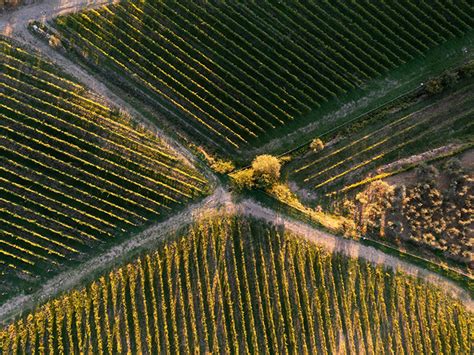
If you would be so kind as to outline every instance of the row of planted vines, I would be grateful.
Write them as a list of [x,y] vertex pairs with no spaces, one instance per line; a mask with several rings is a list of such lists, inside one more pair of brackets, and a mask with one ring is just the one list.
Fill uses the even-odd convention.
[[329,201],[353,189],[363,187],[369,182],[397,174],[417,160],[411,156],[432,151],[424,160],[436,156],[436,148],[439,155],[450,151],[441,147],[449,143],[453,146],[472,145],[473,111],[473,87],[471,78],[465,78],[457,89],[449,91],[447,95],[434,98],[424,95],[410,103],[386,112],[382,110],[376,117],[378,121],[372,122],[369,116],[368,123],[360,129],[327,142],[326,147],[317,152],[312,152],[300,157],[287,167],[291,177],[298,185]]
[[206,219],[189,228],[182,238],[161,246],[158,250],[108,274],[82,289],[68,293],[40,307],[32,313],[4,328],[0,335],[3,353],[50,353],[149,353],[156,352],[179,353],[205,352],[222,353],[406,353],[469,353],[472,345],[472,315],[457,301],[421,281],[377,267],[362,261],[328,253],[282,230],[258,221],[234,216],[219,216]]
[[0,39],[0,64],[2,68],[0,100],[0,267],[2,275],[1,288],[11,295],[26,284],[37,282],[39,275],[59,271],[65,262],[76,260],[96,246],[112,240],[118,236],[140,229],[147,223],[203,194],[206,181],[159,138],[142,128],[133,126],[129,120],[89,96],[84,87],[69,79],[48,62],[4,39]]
[[141,98],[180,122],[187,131],[211,145],[234,149],[257,143],[270,131],[312,111],[329,101],[424,54],[429,50],[448,40],[461,37],[473,29],[474,9],[467,1],[445,2],[415,2],[410,0],[378,3],[363,1],[346,2],[296,1],[230,1],[127,1],[82,13],[56,18],[55,25],[63,37],[64,44],[118,85],[138,94]]

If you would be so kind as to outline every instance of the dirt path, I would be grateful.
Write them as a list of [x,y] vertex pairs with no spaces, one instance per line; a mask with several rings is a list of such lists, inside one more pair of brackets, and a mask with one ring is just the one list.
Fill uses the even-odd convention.
[[42,287],[32,294],[28,295],[19,295],[5,302],[0,308],[0,324],[5,325],[11,320],[20,315],[27,313],[35,307],[79,285],[83,285],[93,277],[127,261],[137,254],[154,248],[158,242],[174,236],[179,229],[187,226],[203,216],[219,210],[232,208],[231,198],[229,193],[221,187],[218,187],[211,196],[198,203],[190,205],[183,211],[162,222],[156,224],[102,254],[74,268],[61,273],[44,283]]
[[[276,224],[284,224],[287,229],[331,251],[338,251],[352,257],[361,257],[374,263],[384,265],[424,279],[439,286],[452,295],[460,299],[470,311],[474,309],[474,304],[468,293],[450,281],[434,273],[412,265],[371,247],[364,246],[354,241],[343,239],[318,230],[302,222],[290,219],[270,209],[263,207],[251,200],[245,200],[237,204],[233,204],[230,193],[221,187],[212,173],[206,171],[208,176],[216,187],[214,193],[199,203],[188,206],[185,210],[160,223],[154,225],[111,249],[104,254],[85,262],[80,267],[66,271],[48,281],[34,294],[17,296],[4,303],[0,308],[0,324],[4,324],[9,320],[32,309],[37,305],[88,280],[93,276],[118,264],[143,250],[151,248],[159,241],[163,240],[177,230],[193,222],[203,214],[219,211],[239,211],[243,214],[266,220]],[[91,89],[103,97],[109,104],[119,107],[132,116],[139,119],[156,133],[171,146],[190,161],[195,161],[195,157],[184,147],[164,134],[126,102],[78,65],[66,58],[32,35],[25,27],[30,20],[49,19],[55,16],[91,7],[95,7],[114,1],[52,0],[44,0],[43,2],[23,7],[16,11],[0,15],[0,33],[26,43],[39,50],[43,55]]]
[[36,306],[90,280],[95,276],[125,262],[129,261],[134,256],[154,248],[158,242],[174,237],[178,230],[191,224],[206,215],[218,213],[238,213],[267,221],[276,225],[283,225],[286,229],[307,240],[324,248],[329,252],[339,252],[353,258],[362,258],[372,263],[382,265],[422,279],[439,287],[448,294],[460,300],[470,311],[474,311],[474,302],[467,292],[451,281],[435,273],[410,264],[369,246],[365,246],[355,241],[341,238],[317,229],[307,224],[287,217],[273,210],[262,206],[253,200],[247,199],[235,204],[230,193],[222,187],[217,187],[214,193],[199,203],[188,206],[185,210],[155,225],[114,247],[105,253],[88,261],[76,268],[66,271],[46,282],[41,288],[31,295],[22,295],[12,298],[0,307],[0,324],[5,325],[14,318],[31,310]]
[[18,9],[5,12],[0,15],[0,33],[6,36],[18,39],[23,39],[24,32],[28,32],[26,26],[30,20],[47,20],[56,16],[79,11],[86,8],[98,7],[105,4],[117,2],[113,0],[38,0],[38,2],[30,5],[20,6]]
[[474,311],[474,300],[470,297],[469,293],[448,279],[436,273],[403,261],[394,256],[385,253],[373,247],[362,245],[356,241],[335,236],[315,228],[305,223],[287,217],[271,209],[264,207],[252,200],[244,200],[235,207],[235,210],[245,215],[263,219],[276,225],[284,225],[286,229],[311,242],[321,246],[330,252],[339,252],[353,258],[362,258],[374,264],[379,264],[405,273],[422,279],[439,287],[448,294],[460,300],[470,311]]
[[[0,15],[0,33],[6,36],[28,45],[35,49],[47,59],[54,63],[63,71],[73,76],[81,83],[87,87],[98,96],[101,101],[110,106],[118,107],[126,114],[137,120],[148,129],[152,131],[172,149],[178,152],[188,164],[197,162],[195,156],[179,143],[166,135],[140,113],[131,105],[113,92],[101,81],[82,67],[64,56],[52,48],[40,39],[32,34],[27,28],[28,23],[33,20],[37,20],[46,21],[56,16],[79,11],[88,8],[95,8],[107,4],[118,2],[115,0],[43,0],[43,1],[30,5],[22,7],[17,10]],[[208,179],[215,180],[208,171],[204,171]]]

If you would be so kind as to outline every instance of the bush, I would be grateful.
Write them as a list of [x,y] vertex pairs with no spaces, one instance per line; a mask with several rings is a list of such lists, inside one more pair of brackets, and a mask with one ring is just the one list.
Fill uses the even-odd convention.
[[361,230],[364,235],[367,231],[374,232],[379,229],[382,237],[383,233],[384,224],[384,219],[385,211],[390,208],[394,192],[394,188],[386,182],[379,180],[377,180],[370,183],[364,191],[358,193],[355,198],[357,215],[358,215],[357,223]]
[[54,48],[58,48],[61,44],[61,40],[56,36],[55,35],[51,35],[49,38],[49,42],[48,42],[50,46]]
[[211,164],[211,168],[216,172],[220,174],[226,174],[232,172],[235,168],[234,164],[230,161],[225,161],[221,159],[217,159],[216,161]]
[[271,194],[284,203],[301,210],[302,209],[304,209],[304,207],[293,192],[290,189],[287,185],[283,184],[275,184],[267,191]]
[[255,183],[258,187],[266,188],[270,187],[278,181],[280,177],[280,173],[281,165],[279,161],[276,157],[269,155],[261,155],[256,157],[252,163],[253,175]]
[[358,239],[359,239],[359,235],[357,232],[357,228],[355,222],[352,220],[344,218],[341,224],[339,233],[344,234],[342,235],[349,238]]
[[237,189],[240,190],[250,189],[254,187],[254,173],[253,169],[246,169],[237,172],[231,175],[234,184]]
[[471,61],[460,68],[459,73],[459,75],[463,78],[469,78],[474,77],[474,61]]
[[453,158],[452,157],[444,166],[445,172],[447,173],[449,177],[453,178],[463,174],[464,170],[462,164],[459,159]]
[[445,87],[453,87],[459,80],[459,76],[457,72],[450,72],[443,74],[443,75],[441,79],[442,83],[442,85]]
[[437,79],[432,79],[426,83],[425,88],[426,92],[430,95],[433,95],[439,93],[443,90],[443,86],[441,80]]
[[439,175],[439,171],[433,166],[424,164],[421,164],[416,170],[416,175],[420,182],[423,183],[431,184],[435,183]]
[[320,138],[314,138],[310,144],[310,149],[314,152],[316,153],[324,149],[324,144]]

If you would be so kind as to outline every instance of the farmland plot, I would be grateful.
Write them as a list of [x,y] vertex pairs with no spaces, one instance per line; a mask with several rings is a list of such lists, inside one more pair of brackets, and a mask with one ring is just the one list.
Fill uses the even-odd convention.
[[0,343],[4,353],[60,350],[66,354],[81,351],[89,353],[214,352],[236,353],[240,352],[267,353],[287,352],[340,353],[363,351],[370,353],[468,353],[472,343],[472,314],[460,303],[433,286],[416,279],[337,254],[330,254],[286,231],[258,220],[229,215],[205,218],[189,228],[175,241],[160,245],[157,250],[107,274],[83,288],[68,293],[39,307],[36,311],[4,328],[0,333]]
[[214,149],[232,151],[257,146],[272,136],[272,131],[287,125],[297,124],[298,119],[327,103],[426,54],[430,50],[450,40],[461,38],[473,30],[474,8],[466,0],[449,3],[404,1],[387,3],[327,1],[269,1],[197,2],[188,1],[142,1],[124,2],[85,12],[57,18],[54,22],[62,37],[63,43],[91,67],[130,93],[135,94],[181,127],[198,141]]
[[382,178],[396,172],[398,167],[396,162],[430,150],[441,147],[447,143],[467,144],[472,143],[472,130],[474,113],[473,108],[474,100],[473,85],[468,83],[450,94],[438,100],[432,100],[425,98],[420,102],[416,101],[395,113],[388,112],[375,122],[361,130],[348,135],[331,143],[319,152],[307,154],[288,166],[289,177],[300,186],[323,198],[327,197],[332,198],[338,194],[342,194],[355,188],[363,187],[365,183],[377,178]]
[[137,230],[197,198],[207,192],[206,179],[158,137],[142,128],[133,126],[132,122],[90,96],[85,88],[55,69],[51,63],[5,39],[0,39],[0,64],[2,68],[0,83],[0,264],[2,275],[1,286],[2,298],[38,283],[42,276],[58,272],[66,263],[79,260],[94,249]]

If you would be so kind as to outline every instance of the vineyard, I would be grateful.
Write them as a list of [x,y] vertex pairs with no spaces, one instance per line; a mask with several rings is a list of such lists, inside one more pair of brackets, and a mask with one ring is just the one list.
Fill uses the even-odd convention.
[[218,0],[0,0],[0,354],[473,354],[474,339],[473,267],[474,154],[474,7],[471,1],[265,0],[222,1]]
[[472,81],[468,81],[449,94],[433,101],[430,97],[424,97],[396,110],[396,112],[387,112],[371,124],[355,132],[329,142],[326,147],[318,152],[310,152],[296,160],[287,167],[291,179],[300,186],[317,195],[321,199],[331,200],[336,196],[361,187],[371,181],[393,175],[401,171],[407,163],[403,159],[410,161],[411,156],[426,152],[440,147],[447,143],[467,144],[472,143],[474,88]]
[[362,261],[328,253],[299,239],[282,228],[267,225],[261,221],[234,216],[206,217],[193,226],[176,241],[161,245],[157,250],[100,278],[86,287],[66,294],[41,306],[38,310],[9,325],[0,334],[3,353],[150,353],[155,352],[178,353],[206,352],[221,353],[377,353],[469,353],[472,345],[472,315],[461,305],[438,290],[422,282]]
[[323,2],[317,1],[197,2],[188,1],[145,1],[123,2],[98,9],[56,18],[54,24],[65,46],[103,76],[157,109],[195,139],[215,149],[233,150],[256,146],[267,140],[276,129],[289,125],[329,102],[424,55],[430,50],[450,40],[460,38],[472,32],[474,25],[474,9],[468,1],[444,2],[437,1],[425,2],[404,1],[376,3],[364,1],[348,2],[339,1]]
[[37,284],[46,273],[48,277],[60,271],[62,266],[78,260],[95,249],[141,228],[207,192],[206,180],[163,141],[153,134],[133,124],[130,120],[91,97],[85,88],[57,70],[54,65],[8,40],[0,38],[0,64],[2,68],[0,101],[0,240],[1,298]]

